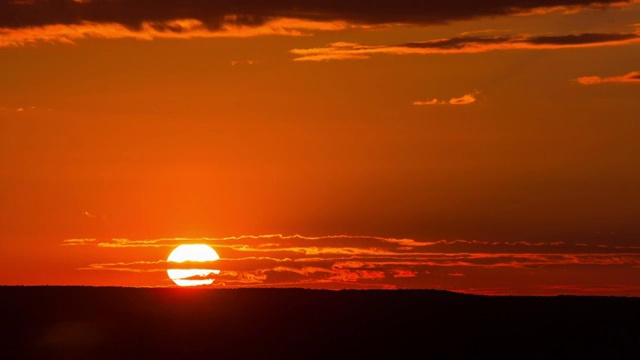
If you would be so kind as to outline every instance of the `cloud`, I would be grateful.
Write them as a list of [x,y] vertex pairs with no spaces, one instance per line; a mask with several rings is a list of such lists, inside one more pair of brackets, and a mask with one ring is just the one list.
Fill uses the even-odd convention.
[[[453,240],[421,241],[410,239],[389,238],[372,236],[340,235],[314,236],[269,234],[267,235],[248,235],[232,237],[170,238],[139,240],[116,238],[109,241],[96,242],[90,245],[107,248],[171,248],[186,243],[203,243],[234,254],[234,258],[277,258],[304,259],[323,258],[337,256],[385,256],[398,255],[407,256],[425,253],[478,252],[501,253],[529,253],[533,250],[538,253],[578,252],[583,253],[606,253],[611,251],[608,244],[568,244],[560,241],[550,242],[529,242],[523,241],[511,242],[467,240]],[[611,245],[616,251],[638,251],[640,247],[618,246]]]
[[599,8],[615,5],[632,4],[632,0],[503,0],[481,3],[471,0],[432,1],[402,0],[377,1],[376,6],[371,6],[370,2],[361,0],[345,1],[305,0],[219,0],[215,1],[201,0],[96,0],[86,1],[64,0],[53,1],[47,0],[34,0],[28,2],[6,1],[0,2],[0,27],[14,28],[50,25],[55,24],[76,24],[83,21],[103,23],[119,23],[131,28],[140,28],[144,22],[163,22],[180,18],[199,20],[214,30],[227,18],[232,17],[237,24],[247,26],[263,25],[268,19],[279,18],[295,18],[319,21],[331,21],[340,20],[363,24],[387,24],[391,23],[422,24],[438,24],[449,21],[491,16],[525,13],[534,9],[563,8]]
[[252,65],[255,65],[259,63],[259,61],[255,60],[233,60],[230,62],[231,66]]
[[543,45],[574,46],[594,44],[616,42],[623,42],[630,40],[638,40],[639,35],[635,33],[585,33],[581,34],[574,34],[558,36],[533,36],[525,40],[527,42],[533,45]]
[[448,102],[446,101],[442,101],[437,99],[434,99],[430,100],[423,100],[425,101],[417,100],[412,103],[417,106],[433,105],[448,104]]
[[82,22],[75,24],[56,24],[25,28],[0,28],[0,47],[21,46],[43,42],[48,43],[59,43],[75,45],[77,40],[90,38],[111,39],[130,39],[143,40],[168,39],[221,38],[227,38],[231,37],[240,38],[271,35],[294,36],[306,36],[311,35],[311,31],[329,31],[340,30],[357,27],[343,22],[320,22],[308,20],[284,19],[278,19],[268,20],[260,26],[247,26],[239,24],[235,21],[227,19],[214,29],[209,28],[206,24],[199,20],[189,19],[178,19],[161,22],[144,22],[134,29],[123,24],[115,23]]
[[192,275],[179,278],[179,280],[186,281],[192,281],[211,280],[215,280],[217,275],[212,271],[204,271],[201,273]]
[[69,239],[63,240],[62,244],[59,245],[63,246],[78,246],[87,245],[95,243],[96,239],[92,238],[84,238],[82,239]]
[[466,94],[461,97],[457,98],[453,98],[449,100],[449,104],[456,105],[464,105],[473,103],[476,101],[475,94]]
[[605,77],[595,76],[586,76],[575,79],[575,81],[582,85],[594,85],[606,83],[631,83],[640,84],[640,72],[635,71],[624,75],[618,76]]
[[72,43],[77,39],[89,37],[108,38],[135,38],[139,39],[279,35],[303,35],[307,32],[341,30],[353,27],[363,28],[405,25],[430,25],[484,17],[538,13],[565,9],[578,10],[632,4],[632,0],[503,0],[479,3],[471,0],[438,1],[396,0],[378,1],[375,6],[364,0],[342,1],[308,0],[220,0],[216,1],[200,0],[58,0],[8,1],[0,1],[0,46],[20,45],[39,41]]
[[391,55],[419,55],[442,54],[479,53],[490,51],[507,50],[545,50],[610,46],[616,46],[640,43],[640,35],[636,33],[585,33],[577,34],[546,36],[519,35],[499,36],[464,36],[393,45],[364,45],[353,43],[331,43],[327,47],[304,49],[294,49],[290,52],[297,56],[293,61],[323,61],[353,59],[366,59],[374,55],[384,54]]
[[176,263],[163,260],[92,264],[81,269],[86,270],[110,270],[140,272],[152,272],[165,271],[169,269],[187,269],[198,268],[203,266],[214,267],[224,272],[253,272],[287,268],[290,272],[295,270],[301,274],[305,274],[304,269],[324,269],[323,271],[332,273],[347,271],[373,270],[385,272],[396,278],[398,274],[417,274],[417,271],[437,267],[443,268],[460,267],[506,268],[526,268],[546,266],[571,265],[624,265],[635,266],[640,265],[640,253],[612,253],[600,254],[594,253],[582,254],[572,253],[558,254],[472,253],[421,253],[419,254],[388,256],[329,257],[325,258],[295,259],[260,258],[225,258],[212,262],[190,262]]
[[465,277],[466,275],[462,273],[454,272],[453,273],[449,273],[448,276],[455,277]]
[[400,269],[394,269],[396,270],[391,270],[391,274],[392,273],[394,278],[407,278],[416,277],[418,273],[417,271],[406,270]]
[[[190,242],[204,243],[213,246],[219,253],[222,259],[205,264],[206,268],[219,270],[214,283],[221,286],[246,287],[266,286],[275,287],[353,288],[393,288],[401,286],[424,286],[424,282],[455,277],[462,281],[473,278],[478,271],[499,271],[503,273],[518,271],[550,273],[557,269],[581,271],[588,267],[613,268],[626,272],[640,265],[640,248],[600,244],[569,244],[562,242],[495,242],[472,240],[455,240],[421,241],[412,239],[341,235],[319,236],[287,235],[272,234],[267,235],[209,238],[172,238],[141,240],[117,239],[103,243],[93,239],[71,239],[64,241],[62,245],[90,246],[98,249],[108,247],[130,251],[140,249],[146,254],[145,247],[171,247]],[[193,262],[175,263],[160,259],[141,259],[137,261],[87,264],[81,271],[117,271],[122,272],[159,274],[171,269],[202,269],[203,264]]]
[[[10,111],[21,112],[19,113],[30,111],[28,112],[34,111],[41,110],[35,106],[20,106],[15,108],[7,107],[0,107],[0,111],[8,110]],[[53,109],[49,108],[46,108],[47,111],[51,111]],[[0,47],[2,46],[0,42]]]
[[455,97],[448,100],[441,100],[435,99],[420,101],[422,100],[413,101],[413,105],[419,106],[432,105],[465,105],[470,104],[476,102],[476,97],[477,93],[470,93],[464,95],[460,97]]

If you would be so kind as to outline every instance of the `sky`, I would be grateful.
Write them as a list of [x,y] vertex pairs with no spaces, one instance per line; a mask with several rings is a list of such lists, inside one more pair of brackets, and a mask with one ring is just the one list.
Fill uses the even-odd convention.
[[175,286],[166,273],[170,251],[181,244],[209,244],[219,253],[212,287],[298,287],[327,289],[412,288],[437,289],[489,295],[553,295],[562,294],[640,296],[640,61],[640,1],[571,0],[437,0],[351,1],[323,0],[0,0],[0,285]]

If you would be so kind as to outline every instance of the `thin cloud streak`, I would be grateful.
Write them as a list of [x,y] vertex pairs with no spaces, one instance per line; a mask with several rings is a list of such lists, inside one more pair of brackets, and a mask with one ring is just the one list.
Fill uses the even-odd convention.
[[98,239],[91,238],[88,238],[84,239],[69,239],[63,240],[62,244],[59,245],[61,246],[76,246],[91,245],[95,245],[96,240]]
[[[495,254],[485,253],[422,253],[401,256],[375,257],[365,255],[357,256],[307,259],[292,259],[288,258],[280,259],[271,257],[257,258],[253,257],[238,259],[223,259],[204,263],[224,271],[256,271],[262,269],[286,268],[293,269],[313,268],[331,270],[352,270],[373,269],[392,272],[411,269],[441,267],[524,268],[547,266],[582,265],[591,265],[604,266],[608,265],[635,266],[640,265],[640,253],[574,254],[570,253],[542,254],[531,253],[527,254],[499,253]],[[178,263],[159,260],[157,261],[145,261],[93,264],[79,269],[87,270],[149,271],[156,272],[174,268],[185,269],[202,266],[203,262],[190,262]]]
[[640,84],[640,71],[635,71],[624,75],[618,76],[605,77],[595,76],[586,76],[575,79],[576,82],[582,85],[595,85],[607,83],[629,83]]
[[[269,234],[265,235],[210,238],[167,238],[144,240],[136,240],[117,238],[107,242],[99,242],[83,244],[109,248],[171,248],[181,244],[194,242],[207,244],[216,248],[248,254],[253,252],[262,257],[264,253],[275,252],[289,253],[293,256],[329,255],[333,253],[345,255],[356,254],[366,254],[371,255],[392,253],[397,254],[410,254],[421,248],[428,248],[429,253],[437,253],[441,250],[445,252],[467,250],[488,250],[493,253],[506,252],[529,253],[528,248],[536,248],[536,252],[551,253],[556,253],[562,248],[570,252],[609,252],[610,245],[602,244],[585,244],[581,243],[569,244],[560,241],[550,242],[528,242],[524,241],[510,242],[467,240],[454,240],[420,241],[409,239],[403,239],[368,236],[335,235],[323,236],[312,236]],[[616,250],[637,251],[639,247],[615,246]],[[422,249],[416,253],[427,251]]]
[[[620,46],[640,43],[640,35],[636,33],[584,33],[578,34],[547,36],[534,36],[530,35],[512,36],[464,36],[393,45],[367,45],[339,42],[330,44],[326,47],[305,49],[294,49],[289,52],[295,55],[294,61],[310,61],[314,62],[351,59],[367,59],[374,55],[421,55],[444,54],[463,54],[480,53],[492,51],[519,50],[548,50],[613,46]],[[420,105],[434,105],[440,103],[429,100]]]
[[476,97],[477,93],[470,93],[464,95],[460,97],[455,97],[448,100],[439,100],[435,98],[434,99],[421,101],[422,100],[417,100],[413,102],[413,105],[419,106],[434,105],[467,105],[476,102]]

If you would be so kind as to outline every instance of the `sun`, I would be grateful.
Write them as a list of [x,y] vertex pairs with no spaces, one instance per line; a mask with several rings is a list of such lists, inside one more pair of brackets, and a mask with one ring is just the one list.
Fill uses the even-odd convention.
[[210,263],[219,260],[220,258],[216,251],[208,245],[202,244],[184,244],[177,247],[172,251],[167,260],[170,263],[177,263],[194,262],[202,264],[193,264],[194,268],[189,268],[171,269],[167,270],[169,278],[178,286],[199,286],[212,284],[214,280],[212,276],[220,273],[220,271],[207,268]]

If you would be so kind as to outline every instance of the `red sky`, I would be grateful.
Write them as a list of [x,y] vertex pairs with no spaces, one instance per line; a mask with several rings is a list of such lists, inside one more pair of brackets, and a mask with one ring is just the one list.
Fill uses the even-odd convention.
[[26,1],[2,0],[0,10],[0,285],[65,285],[171,286],[165,261],[172,249],[182,243],[209,243],[220,254],[214,286],[294,286],[320,288],[434,288],[484,294],[588,294],[640,296],[640,154],[638,115],[640,111],[640,3],[634,1],[551,0],[547,1],[500,0],[488,5],[470,1],[383,1],[373,8],[365,1],[160,0]]

